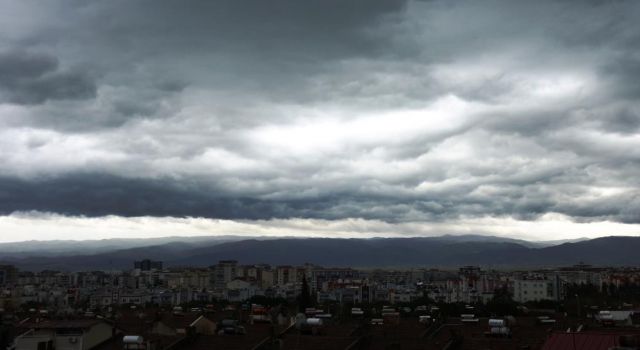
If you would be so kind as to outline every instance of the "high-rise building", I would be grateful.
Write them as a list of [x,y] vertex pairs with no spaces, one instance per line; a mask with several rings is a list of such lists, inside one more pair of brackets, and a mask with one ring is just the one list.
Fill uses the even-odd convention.
[[237,266],[238,262],[235,260],[220,260],[217,265],[212,266],[213,274],[213,280],[214,289],[219,290],[223,290],[228,282],[229,282],[236,278],[237,274]]
[[0,286],[5,286],[14,284],[17,282],[18,272],[17,268],[15,266],[11,265],[0,265]]
[[163,262],[161,261],[153,261],[149,259],[145,259],[143,260],[134,262],[134,269],[137,269],[142,271],[161,270],[163,269]]

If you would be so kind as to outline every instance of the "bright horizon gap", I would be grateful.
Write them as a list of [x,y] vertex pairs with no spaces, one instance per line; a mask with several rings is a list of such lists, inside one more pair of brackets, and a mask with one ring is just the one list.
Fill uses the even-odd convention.
[[636,224],[627,224],[608,221],[574,222],[565,215],[552,213],[543,215],[536,220],[519,220],[508,217],[472,217],[440,222],[413,222],[391,223],[378,220],[354,219],[356,218],[332,220],[299,218],[259,220],[230,220],[195,217],[156,217],[146,216],[134,217],[108,216],[94,217],[72,216],[31,211],[14,213],[10,215],[0,216],[0,232],[10,233],[0,237],[0,243],[32,241],[50,241],[55,240],[78,241],[113,239],[135,239],[225,236],[315,238],[390,238],[429,237],[447,235],[474,235],[493,236],[531,241],[550,241],[562,239],[593,238],[609,236],[640,236],[640,226]]

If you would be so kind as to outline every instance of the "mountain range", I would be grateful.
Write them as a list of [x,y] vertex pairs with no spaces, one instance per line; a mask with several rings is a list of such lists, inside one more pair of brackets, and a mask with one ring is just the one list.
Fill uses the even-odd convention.
[[65,242],[23,242],[23,246],[31,245],[30,250],[10,251],[21,246],[17,243],[0,244],[0,262],[14,264],[21,269],[36,271],[45,269],[74,271],[85,270],[132,269],[133,261],[146,258],[164,261],[165,266],[208,266],[225,259],[236,259],[242,264],[266,263],[274,265],[311,263],[326,266],[377,267],[456,267],[464,265],[479,265],[488,268],[548,267],[572,265],[581,262],[596,265],[616,266],[640,264],[640,237],[621,237],[613,236],[574,242],[540,243],[486,236],[467,235],[430,237],[350,239],[322,238],[250,238],[234,236],[189,238],[175,237],[160,239],[145,240],[96,241],[80,243],[77,247],[62,248]]

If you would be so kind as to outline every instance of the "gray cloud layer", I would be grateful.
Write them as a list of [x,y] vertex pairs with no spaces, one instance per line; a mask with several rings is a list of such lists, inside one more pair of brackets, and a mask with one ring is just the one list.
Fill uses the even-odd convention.
[[96,94],[96,86],[92,79],[81,71],[59,71],[58,61],[55,57],[44,54],[32,54],[27,52],[13,51],[0,55],[0,90],[5,102],[20,104],[41,104],[48,100],[81,99],[94,98]]
[[426,1],[201,1],[185,4],[168,1],[64,1],[3,3],[0,25],[0,213],[35,210],[77,215],[170,216],[198,216],[235,219],[302,218],[338,219],[352,217],[396,222],[453,220],[464,217],[511,217],[531,220],[547,213],[562,213],[578,221],[603,220],[640,224],[640,89],[640,28],[636,25],[640,7],[635,1],[598,2]]

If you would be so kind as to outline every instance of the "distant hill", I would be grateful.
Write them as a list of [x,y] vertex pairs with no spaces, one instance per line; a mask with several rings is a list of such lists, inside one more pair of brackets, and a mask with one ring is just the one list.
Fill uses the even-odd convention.
[[498,268],[572,265],[581,261],[596,265],[639,265],[640,237],[607,237],[545,247],[533,247],[498,238],[474,240],[471,235],[464,238],[457,236],[442,236],[425,238],[382,238],[360,239],[298,238],[233,240],[224,242],[217,241],[183,242],[172,241],[162,244],[86,254],[62,254],[51,256],[32,254],[19,256],[0,253],[0,261],[14,264],[23,269],[30,270],[55,269],[62,270],[131,269],[134,260],[147,258],[165,261],[165,266],[209,266],[223,259],[235,259],[241,263],[300,264],[307,262],[327,266],[382,267],[455,267],[465,265],[477,265]]
[[226,235],[224,236],[204,236],[182,237],[174,236],[170,237],[150,238],[120,238],[96,240],[59,240],[39,241],[35,240],[27,241],[4,243],[0,243],[0,257],[4,258],[9,257],[42,256],[52,256],[86,254],[94,254],[126,249],[155,246],[171,243],[180,243],[196,245],[206,244],[209,245],[233,241],[255,238],[254,237]]
[[[121,238],[94,240],[46,240],[40,241],[36,240],[5,243],[0,243],[0,258],[14,257],[18,258],[28,256],[51,256],[87,254],[94,254],[134,248],[156,246],[171,243],[183,243],[195,245],[213,245],[221,243],[253,239],[263,240],[289,238],[291,237],[269,237],[225,235],[221,236],[201,236],[185,237],[175,236],[155,238]],[[428,239],[441,240],[449,242],[507,242],[519,244],[528,247],[542,247],[556,245],[571,241],[566,240],[560,241],[530,241],[500,237],[468,234],[470,235],[446,235],[428,238]],[[587,240],[583,238],[574,241]]]

